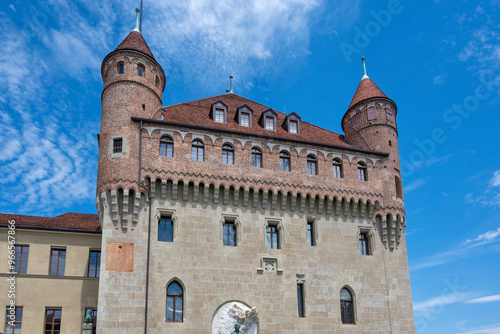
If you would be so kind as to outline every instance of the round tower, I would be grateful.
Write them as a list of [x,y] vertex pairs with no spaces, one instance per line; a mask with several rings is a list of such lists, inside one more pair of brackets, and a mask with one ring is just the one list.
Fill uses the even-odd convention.
[[363,56],[363,77],[347,110],[342,119],[342,126],[347,142],[359,148],[371,151],[384,152],[390,155],[381,161],[382,174],[384,185],[384,197],[385,207],[401,207],[403,196],[400,167],[398,144],[398,134],[396,118],[397,114],[397,107],[396,103],[385,95],[381,90],[367,75],[366,70],[365,59]]
[[138,27],[138,19],[139,9],[136,9],[136,27],[118,46],[115,50],[108,54],[102,62],[101,71],[103,80],[101,126],[99,142],[100,144],[97,189],[97,195],[109,189],[115,189],[119,187],[123,189],[133,189],[137,192],[137,183],[139,163],[139,135],[138,124],[131,121],[131,117],[138,117],[151,118],[162,106],[162,96],[165,86],[165,76],[164,72],[146,43]]

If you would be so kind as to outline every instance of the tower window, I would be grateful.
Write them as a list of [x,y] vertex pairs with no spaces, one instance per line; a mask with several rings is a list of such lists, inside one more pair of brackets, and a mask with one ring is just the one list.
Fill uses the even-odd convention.
[[357,123],[357,116],[355,113],[350,119],[350,125],[353,126]]
[[344,288],[340,291],[340,301],[341,315],[341,319],[343,324],[354,324],[354,308],[352,295],[348,289]]
[[45,319],[44,334],[57,334],[61,333],[61,325],[62,311],[60,308],[56,309],[52,308],[47,308],[45,314]]
[[64,276],[65,268],[66,249],[62,248],[52,248],[51,251],[50,273],[50,276]]
[[220,123],[225,123],[225,113],[224,109],[216,108],[215,111],[214,117],[214,121]]
[[341,159],[337,158],[334,158],[333,161],[333,177],[336,178],[342,178],[342,163]]
[[268,225],[266,229],[266,238],[267,248],[270,249],[280,249],[278,227],[275,225]]
[[183,290],[179,283],[174,281],[168,285],[167,290],[166,315],[166,322],[183,322]]
[[262,152],[259,148],[255,147],[253,149],[252,147],[251,160],[251,166],[253,167],[262,168]]
[[357,166],[358,170],[358,180],[361,181],[367,181],[367,168],[365,163],[363,162],[358,162]]
[[192,160],[195,161],[204,161],[204,143],[199,140],[194,140],[192,143]]
[[317,173],[317,160],[315,156],[313,155],[308,155],[307,158],[307,173],[311,175],[316,175]]
[[371,106],[369,107],[368,108],[368,113],[367,111],[368,116],[368,120],[373,120],[377,119],[377,113],[376,108],[375,106]]
[[308,245],[311,246],[316,246],[315,239],[314,222],[307,222],[307,235]]
[[394,121],[394,117],[391,107],[386,107],[386,113],[387,121],[392,122]]
[[290,155],[288,152],[284,151],[283,151],[279,153],[280,170],[283,171],[290,171]]
[[158,87],[159,87],[160,83],[160,79],[159,79],[158,75],[156,75],[155,80],[155,86]]
[[143,66],[144,65],[138,65],[137,68],[138,72],[138,76],[143,77],[144,75],[144,70],[145,70]]
[[396,197],[402,199],[403,197],[403,192],[401,179],[397,176],[395,176],[395,181]]
[[392,144],[391,140],[389,140],[389,141],[389,145],[391,148]]
[[275,130],[274,117],[268,116],[266,116],[265,119],[265,129],[268,130]]
[[173,156],[173,141],[170,137],[166,136],[165,136],[161,138],[160,143],[160,156],[172,158]]
[[88,277],[100,277],[100,273],[101,251],[97,250],[90,250],[89,256]]
[[362,255],[371,255],[370,245],[370,241],[368,235],[369,234],[365,232],[361,232],[359,235],[358,240],[359,238],[359,248]]
[[118,63],[118,73],[120,74],[124,74],[124,63],[120,63],[119,65]]
[[235,222],[225,222],[223,225],[223,245],[226,246],[236,246],[236,227],[234,223]]
[[231,145],[227,144],[224,144],[222,148],[222,163],[225,164],[234,164],[234,149]]
[[146,108],[145,104],[142,104],[142,109],[144,112]]
[[250,113],[246,112],[241,112],[240,117],[240,125],[243,126],[250,127]]
[[298,310],[298,316],[301,317],[305,317],[304,302],[304,286],[302,283],[298,283],[297,286],[297,292]]
[[174,231],[174,227],[173,222],[171,218],[163,217],[159,220],[158,225],[158,241],[167,242],[173,242]]
[[122,152],[123,144],[123,139],[121,138],[114,138],[113,141],[113,153],[120,153]]

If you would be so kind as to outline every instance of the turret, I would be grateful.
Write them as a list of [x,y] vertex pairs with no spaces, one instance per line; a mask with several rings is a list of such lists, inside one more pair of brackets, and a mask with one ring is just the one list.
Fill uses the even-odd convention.
[[162,108],[162,96],[165,86],[165,75],[163,70],[156,60],[138,28],[138,9],[136,9],[136,27],[118,46],[115,50],[108,54],[103,60],[101,70],[103,80],[102,105],[99,162],[97,189],[98,195],[109,189],[121,188],[127,190],[131,188],[137,193],[139,136],[138,124],[131,121],[132,116],[150,118]]
[[342,119],[342,127],[344,131],[347,142],[359,148],[374,151],[389,153],[388,158],[382,160],[380,166],[384,182],[384,207],[398,207],[404,210],[402,205],[403,195],[401,179],[398,143],[398,134],[396,118],[397,114],[397,108],[396,103],[385,95],[382,91],[368,76],[366,72],[365,58],[363,56],[363,76],[360,82],[346,113]]

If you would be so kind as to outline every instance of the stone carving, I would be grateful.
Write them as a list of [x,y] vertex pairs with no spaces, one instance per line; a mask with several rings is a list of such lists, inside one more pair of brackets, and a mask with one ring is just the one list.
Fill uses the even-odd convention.
[[275,271],[276,269],[276,260],[272,259],[265,259],[264,261],[264,265],[265,271]]
[[255,307],[251,308],[248,307],[242,303],[238,302],[229,302],[220,307],[213,320],[212,329],[212,334],[231,334],[235,333],[250,334],[258,334],[258,312]]

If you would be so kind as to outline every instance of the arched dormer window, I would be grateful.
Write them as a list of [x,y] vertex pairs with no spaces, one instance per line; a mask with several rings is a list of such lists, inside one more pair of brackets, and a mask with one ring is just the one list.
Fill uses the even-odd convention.
[[279,154],[279,158],[280,168],[281,171],[290,171],[290,155],[289,153],[285,151],[281,151]]
[[124,74],[124,64],[125,63],[122,62],[118,63],[118,74]]
[[261,149],[257,147],[253,147],[251,151],[251,166],[253,167],[262,168],[262,153]]
[[166,136],[163,136],[160,141],[160,156],[167,157],[173,157],[173,141],[170,137]]
[[352,294],[348,289],[344,287],[340,292],[340,301],[341,315],[341,319],[343,324],[355,324],[354,309],[354,303],[353,299]]
[[204,161],[204,145],[202,141],[200,140],[194,140],[192,143],[192,160],[195,161]]
[[166,322],[183,322],[183,304],[184,306],[183,290],[181,286],[178,282],[174,281],[167,286],[166,300]]
[[234,164],[234,149],[232,145],[228,144],[224,144],[222,148],[222,163],[225,164]]
[[334,158],[333,161],[333,177],[336,178],[342,178],[343,176],[343,169],[342,162],[340,158]]
[[143,77],[144,77],[145,68],[144,67],[142,64],[140,64],[137,66],[138,76]]
[[317,175],[318,172],[317,167],[317,158],[313,155],[311,154],[307,156],[307,173],[311,175]]
[[367,181],[367,168],[365,163],[361,161],[357,163],[358,175],[358,180],[361,181]]
[[159,87],[160,83],[160,80],[158,75],[156,75],[155,80],[155,87]]

